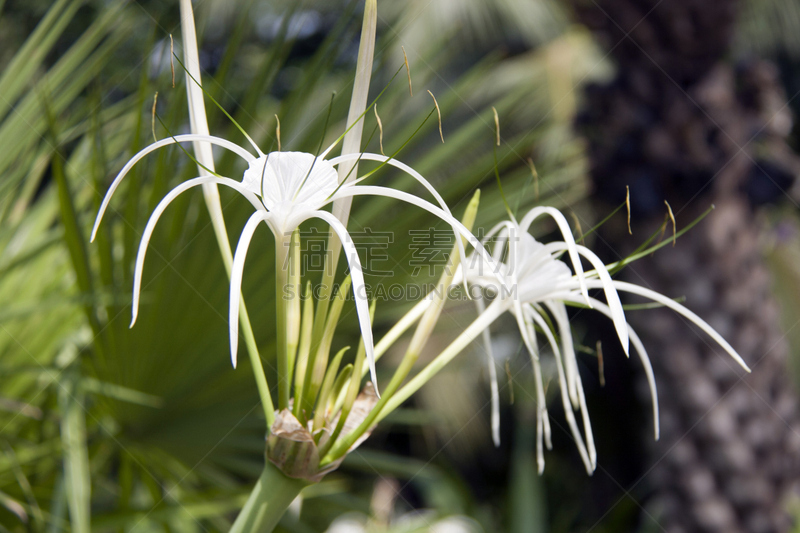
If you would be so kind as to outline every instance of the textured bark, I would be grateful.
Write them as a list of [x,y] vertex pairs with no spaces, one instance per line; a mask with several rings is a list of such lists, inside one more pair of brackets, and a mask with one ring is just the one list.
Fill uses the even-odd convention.
[[647,482],[655,489],[655,499],[648,505],[667,531],[773,532],[789,530],[786,501],[799,472],[800,442],[796,399],[786,372],[786,344],[778,325],[777,309],[770,295],[769,275],[762,261],[758,229],[754,226],[749,204],[734,196],[715,198],[717,209],[706,222],[687,234],[676,247],[638,263],[629,277],[671,296],[687,295],[687,305],[706,319],[734,345],[754,371],[748,376],[721,350],[699,332],[693,331],[676,315],[663,309],[631,316],[634,326],[645,338],[656,368],[662,417],[662,439],[651,447],[651,462],[654,466]]
[[[671,0],[660,4],[645,17],[656,2],[625,0],[601,0],[577,5],[578,15],[606,41],[620,69],[611,85],[589,89],[586,110],[578,125],[590,140],[596,198],[620,202],[630,184],[635,217],[634,229],[640,240],[662,224],[667,199],[682,224],[691,221],[713,203],[718,207],[706,220],[679,240],[677,246],[638,262],[622,276],[672,297],[687,295],[686,304],[725,336],[754,370],[747,376],[721,349],[675,314],[663,309],[629,314],[633,326],[642,335],[653,360],[661,403],[662,439],[651,447],[647,482],[654,495],[645,505],[667,532],[785,532],[792,526],[786,503],[800,474],[800,429],[797,399],[786,368],[787,348],[770,291],[770,279],[760,247],[761,228],[755,205],[778,199],[789,185],[795,160],[783,142],[792,125],[774,69],[765,62],[754,62],[735,70],[722,62],[731,32],[736,3],[729,0],[714,2]],[[630,250],[631,238],[608,227],[604,238],[620,255]]]

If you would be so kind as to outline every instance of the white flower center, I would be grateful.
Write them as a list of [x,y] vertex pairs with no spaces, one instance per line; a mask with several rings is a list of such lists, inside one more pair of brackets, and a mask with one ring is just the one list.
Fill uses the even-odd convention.
[[272,152],[253,161],[245,172],[242,182],[247,189],[260,196],[265,207],[270,211],[287,217],[296,212],[317,210],[325,205],[327,198],[338,188],[338,174],[330,163],[309,153],[297,152]]
[[468,282],[488,289],[501,296],[518,298],[522,302],[542,301],[550,293],[559,289],[572,278],[572,272],[566,264],[555,257],[528,233],[523,233],[518,237],[514,236],[516,252],[514,256],[509,255],[506,263],[497,263],[499,277],[504,280],[506,287],[502,287],[491,267],[476,253],[468,259],[465,272]]

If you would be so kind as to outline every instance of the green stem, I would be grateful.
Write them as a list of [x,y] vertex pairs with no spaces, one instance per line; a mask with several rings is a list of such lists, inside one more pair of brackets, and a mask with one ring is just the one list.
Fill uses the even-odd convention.
[[502,314],[507,310],[507,302],[498,299],[493,302],[472,324],[429,364],[386,402],[384,407],[376,418],[376,423],[383,419],[417,391],[471,343]]
[[295,415],[302,424],[308,420],[310,405],[306,399],[309,394],[311,378],[325,329],[338,259],[340,246],[339,241],[335,241],[335,248],[330,245],[336,235],[332,230],[329,236],[329,245],[327,249],[323,266],[323,275],[320,287],[320,292],[313,320],[309,354],[306,366],[306,374],[299,377],[295,389],[295,396],[297,400],[294,407]]
[[243,332],[248,353],[265,415],[268,429],[273,425],[275,417],[275,410],[267,381],[251,325],[249,317],[243,298],[241,298],[239,316],[242,327],[241,330]]
[[[433,300],[430,306],[425,310],[404,356],[389,384],[384,390],[381,398],[362,423],[353,431],[338,442],[324,455],[321,466],[333,461],[346,454],[358,438],[370,429],[372,425],[409,373],[417,361],[437,322],[446,301],[446,291],[450,287],[461,259],[458,248],[454,246],[438,284],[441,293],[437,295],[430,295]],[[480,195],[480,190],[476,191],[465,212],[463,219],[464,226],[471,230],[476,218]]]
[[412,352],[408,351],[405,355],[388,385],[383,389],[381,398],[360,425],[352,432],[336,443],[330,450],[327,455],[320,463],[320,467],[323,467],[347,453],[358,438],[371,428],[381,411],[408,375],[416,362],[420,352]]
[[291,236],[286,237],[275,239],[276,250],[275,254],[276,268],[276,290],[275,294],[276,304],[276,327],[277,349],[278,393],[278,410],[288,409],[290,388],[289,373],[289,336],[287,330],[287,318],[290,303],[287,299],[287,295],[289,246],[291,242]]
[[293,373],[295,368],[301,325],[301,297],[300,292],[302,291],[301,278],[301,273],[300,234],[299,227],[293,232],[291,242],[289,260],[289,280],[290,300],[286,302],[287,308],[287,325],[288,366],[287,381],[289,388],[293,380]]
[[287,477],[273,464],[267,460],[264,470],[252,491],[244,507],[231,528],[229,533],[269,533],[274,529],[287,509],[300,492],[309,483],[305,481]]

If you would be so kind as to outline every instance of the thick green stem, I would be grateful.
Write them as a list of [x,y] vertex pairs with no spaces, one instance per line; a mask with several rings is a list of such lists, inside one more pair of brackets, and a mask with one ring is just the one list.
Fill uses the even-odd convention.
[[309,483],[305,481],[287,477],[273,464],[267,461],[263,472],[251,493],[244,507],[231,528],[229,533],[269,533],[274,529],[287,509],[300,492]]

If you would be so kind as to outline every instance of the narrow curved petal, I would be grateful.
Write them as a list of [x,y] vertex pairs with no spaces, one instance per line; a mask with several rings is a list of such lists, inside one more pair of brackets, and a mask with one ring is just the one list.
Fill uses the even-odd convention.
[[592,466],[592,470],[596,469],[597,461],[597,454],[594,442],[593,433],[589,416],[588,409],[586,404],[585,395],[581,379],[579,373],[576,373],[576,379],[580,409],[586,437],[590,461]]
[[378,390],[373,339],[369,309],[369,303],[366,296],[366,290],[361,263],[354,244],[350,238],[346,228],[333,214],[325,211],[316,211],[312,216],[327,222],[339,238],[344,249],[349,267],[357,314],[359,322],[367,360],[369,364],[371,378],[376,394],[378,394]]
[[505,245],[509,238],[509,231],[513,224],[511,221],[501,221],[491,228],[483,237],[480,242],[485,246],[489,243],[489,241],[497,235],[497,240],[495,243],[491,253],[494,260],[499,264],[502,260],[502,255]]
[[[732,346],[717,332],[707,323],[697,315],[684,306],[665,296],[652,290],[633,284],[626,282],[614,280],[614,285],[617,289],[626,292],[639,295],[659,303],[677,312],[689,320],[710,336],[714,340],[743,368],[748,372],[752,371]],[[590,286],[596,285],[599,282],[593,281],[589,281]]]
[[[506,245],[511,237],[511,230],[508,226],[501,229],[497,236],[497,239],[494,244],[494,247],[491,252],[494,259],[498,263],[502,262],[503,255]],[[494,237],[491,235],[481,240],[484,245],[488,242],[488,238]]]
[[537,469],[539,475],[543,474],[545,465],[543,446],[543,419],[541,411],[537,405],[536,426],[537,437],[536,442]]
[[529,307],[528,317],[535,321],[544,332],[554,354],[559,378],[562,402],[565,414],[580,455],[588,474],[593,474],[593,469],[592,462],[574,416],[567,390],[565,373],[559,347],[548,326],[542,317],[534,309]]
[[[514,315],[517,320],[518,326],[524,342],[531,356],[538,359],[538,351],[531,349],[535,338],[535,333],[531,332],[525,321],[525,317],[520,299],[519,290],[520,290],[517,275],[518,268],[514,267],[517,254],[517,241],[509,232],[508,241],[508,264],[512,266],[508,270],[507,274],[511,279],[512,291],[518,291],[515,293],[511,293],[510,299],[514,310]],[[513,225],[509,230],[513,230]]]
[[545,301],[544,304],[550,311],[554,318],[558,327],[562,343],[562,351],[565,361],[565,369],[569,393],[572,404],[575,409],[579,408],[579,400],[577,388],[577,380],[576,376],[578,375],[577,359],[574,348],[571,329],[565,307],[562,303],[554,301]]
[[240,182],[227,178],[220,178],[212,176],[205,176],[188,180],[175,187],[160,201],[151,215],[145,227],[140,243],[135,264],[132,309],[132,320],[130,326],[132,327],[137,319],[143,267],[148,244],[157,223],[160,217],[171,202],[175,200],[180,194],[196,186],[211,183],[228,186],[236,190],[246,197],[257,209],[264,210],[257,197],[242,187]]
[[260,223],[267,222],[272,217],[270,213],[262,209],[253,214],[248,220],[242,231],[234,254],[231,271],[229,295],[229,336],[232,366],[235,370],[237,363],[239,323],[239,316],[241,300],[241,288],[243,276],[243,270],[248,249],[255,231]]
[[[474,235],[459,221],[431,203],[410,194],[385,187],[375,186],[358,186],[354,187],[343,188],[331,197],[330,201],[340,197],[364,195],[369,196],[383,196],[406,202],[426,210],[451,225],[455,233],[465,238],[489,265],[500,283],[505,283],[497,274],[499,271],[496,263]],[[456,242],[461,244],[461,239],[456,238]]]
[[224,139],[213,136],[190,134],[183,134],[163,139],[152,144],[146,147],[140,151],[130,159],[116,177],[109,188],[102,202],[93,227],[90,240],[93,241],[95,237],[100,223],[107,208],[111,198],[123,179],[138,161],[150,153],[162,147],[181,142],[205,142],[223,147],[239,155],[249,163],[256,159],[250,153],[239,146]]
[[[441,196],[431,183],[418,172],[409,166],[389,156],[365,152],[358,153],[345,153],[328,161],[332,166],[344,162],[350,161],[369,160],[381,162],[397,168],[401,170],[410,176],[423,186],[435,199],[439,205],[448,215],[453,216],[449,207]],[[456,244],[463,263],[466,259],[465,250],[460,240],[457,240]],[[352,182],[360,182],[363,178]]]
[[[640,360],[644,368],[650,391],[652,403],[654,422],[654,434],[655,440],[659,440],[660,434],[659,409],[657,389],[653,369],[650,360],[643,343],[632,327],[628,324],[628,330],[631,341]],[[596,310],[613,320],[613,317],[610,308],[602,302],[592,299]]]
[[[580,255],[586,258],[593,265],[601,283],[608,305],[612,313],[612,320],[618,337],[621,343],[626,356],[629,356],[629,343],[627,321],[626,321],[623,308],[613,281],[605,265],[596,254],[586,247],[581,245],[577,245],[577,249]],[[566,243],[551,243],[546,246],[554,250],[560,249],[563,250],[567,247]]]
[[612,314],[612,320],[626,356],[629,356],[629,343],[627,322],[625,318],[624,311],[618,294],[614,287],[612,279],[607,269],[601,259],[589,249],[582,245],[578,245],[578,250],[581,255],[590,261],[601,281],[608,305]]
[[539,356],[535,333],[525,319],[525,314],[522,305],[519,301],[515,300],[511,303],[514,309],[513,314],[516,320],[524,344],[532,359],[538,360]]
[[334,165],[341,162],[360,159],[376,161],[393,166],[403,171],[421,184],[425,189],[429,191],[439,204],[443,210],[453,216],[444,200],[431,183],[415,170],[409,166],[389,156],[365,152],[363,153],[355,153],[343,155],[329,160],[330,165]]
[[561,212],[554,208],[541,206],[534,208],[525,215],[520,224],[520,231],[527,232],[530,226],[539,216],[547,214],[556,222],[561,232],[563,237],[580,285],[581,291],[588,305],[589,301],[588,291],[586,285],[586,280],[577,249],[576,243],[570,227],[566,219]]
[[[495,359],[493,353],[489,328],[485,328],[482,333],[482,338],[487,357],[487,361],[489,373],[491,396],[491,426],[493,442],[496,447],[500,447],[500,424],[499,391]],[[475,299],[475,303],[478,313],[481,314],[485,311],[485,306],[482,299]]]
[[545,397],[543,376],[535,333],[531,325],[527,322],[528,335],[532,341],[532,345],[528,347],[529,351],[533,349],[531,357],[533,367],[536,391],[537,413],[537,465],[539,474],[543,473],[545,465],[544,456],[543,443],[548,450],[552,449],[551,430]]
[[[546,403],[542,403],[540,408],[543,412],[544,432],[544,437],[545,443],[547,450],[553,450],[552,439],[552,433],[549,418],[549,414],[546,407]],[[541,376],[541,369],[539,369],[540,375]]]
[[[336,193],[330,197],[329,202],[340,198],[359,195],[370,195],[390,197],[418,206],[430,212],[451,225],[456,236],[460,233],[478,250],[484,250],[475,236],[455,218],[439,195],[434,190],[434,195],[443,207],[437,207],[425,200],[411,194],[386,187],[357,185],[356,186],[343,187]],[[456,238],[455,243],[462,261],[466,264],[466,253],[461,238]],[[410,167],[403,165],[403,167],[413,171]],[[429,190],[433,190],[432,186]]]
[[481,240],[481,243],[485,245],[488,241],[502,230],[507,229],[513,226],[513,222],[505,220],[498,223],[494,226],[487,232],[485,234]]

